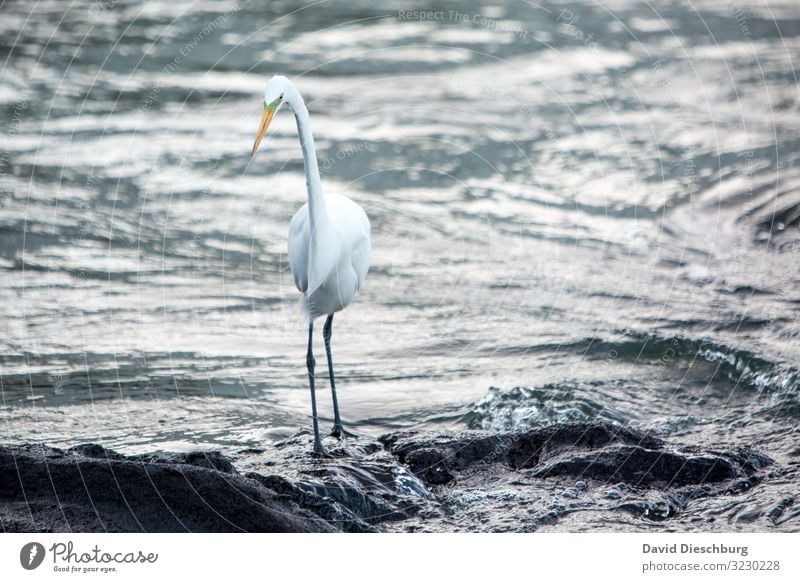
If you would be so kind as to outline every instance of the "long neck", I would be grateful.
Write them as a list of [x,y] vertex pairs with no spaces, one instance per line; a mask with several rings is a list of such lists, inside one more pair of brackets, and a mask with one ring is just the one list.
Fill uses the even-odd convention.
[[323,194],[313,136],[311,131],[309,114],[304,102],[298,91],[292,86],[287,101],[295,115],[303,157],[308,197],[309,214],[312,227],[327,217],[327,211]]

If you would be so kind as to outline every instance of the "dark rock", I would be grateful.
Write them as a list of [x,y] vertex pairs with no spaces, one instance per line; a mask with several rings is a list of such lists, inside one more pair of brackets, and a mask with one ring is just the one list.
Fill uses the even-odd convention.
[[608,448],[602,451],[557,458],[542,465],[532,472],[532,476],[542,478],[557,476],[587,476],[606,481],[614,479],[636,486],[652,486],[658,484],[663,487],[679,486],[707,482],[714,483],[732,479],[742,474],[743,469],[727,459],[720,457],[694,457],[661,450],[651,450],[636,446],[618,446]]
[[[66,453],[74,456],[98,459],[110,459],[119,460],[124,458],[122,455],[110,449],[107,449],[97,444],[88,443],[77,445],[68,449]],[[54,452],[57,450],[53,449],[53,454],[61,454]]]
[[[273,450],[262,455],[249,455],[240,459],[239,464],[251,470],[247,475],[321,517],[342,531],[355,532],[375,531],[379,524],[406,519],[429,507],[426,501],[430,495],[425,485],[374,442],[361,444],[351,443],[347,450],[328,445],[329,455],[322,460],[309,454],[310,442],[304,435],[284,440]],[[278,467],[282,475],[273,474]],[[266,466],[271,474],[264,474]]]
[[448,453],[455,461],[457,453],[450,451],[446,453],[433,449],[420,449],[410,451],[401,457],[401,461],[405,463],[414,473],[425,481],[433,485],[440,485],[451,481],[454,477],[447,467],[448,462]]
[[208,452],[194,452],[175,455],[167,459],[166,462],[182,464],[188,464],[216,470],[224,473],[233,474],[235,470],[231,462],[223,455],[217,451],[212,451]]
[[[769,457],[751,450],[678,446],[638,430],[605,423],[567,423],[537,429],[499,434],[479,431],[421,433],[397,432],[378,438],[325,442],[329,454],[322,458],[311,454],[312,435],[304,430],[268,447],[240,450],[229,458],[217,452],[126,457],[97,445],[82,445],[64,450],[33,446],[0,449],[0,523],[5,531],[507,531],[525,532],[545,528],[601,529],[611,523],[626,530],[652,528],[655,522],[678,522],[701,530],[711,522],[749,528],[796,528],[800,520],[794,494],[787,495],[785,487],[797,482],[797,467],[776,464]],[[731,514],[731,497],[753,496],[749,510]],[[699,519],[698,504],[709,504],[717,520]],[[763,493],[765,483],[787,484],[772,496]]]
[[784,514],[786,510],[795,504],[796,498],[795,496],[787,496],[782,499],[767,512],[767,518],[774,524],[778,523],[780,519]]
[[66,452],[38,447],[0,448],[0,521],[5,531],[54,531],[58,532],[119,531],[177,532],[184,531],[222,532],[233,531],[287,532],[316,532],[333,531],[332,526],[314,514],[286,501],[254,480],[194,465],[174,462],[147,462],[129,459],[96,445],[82,445]]
[[740,451],[722,454],[691,454],[665,450],[663,440],[635,430],[603,423],[574,423],[516,433],[493,435],[475,432],[421,438],[409,433],[395,433],[380,438],[384,445],[418,476],[432,485],[442,485],[454,479],[453,472],[463,470],[477,463],[503,463],[514,469],[531,468],[530,477],[540,478],[569,476],[607,481],[613,479],[632,485],[673,487],[708,482],[714,483],[733,479],[753,472],[769,464],[769,458],[756,453]]
[[617,510],[622,510],[647,519],[655,521],[662,521],[676,515],[681,508],[664,499],[650,501],[646,500],[624,503],[617,506]]

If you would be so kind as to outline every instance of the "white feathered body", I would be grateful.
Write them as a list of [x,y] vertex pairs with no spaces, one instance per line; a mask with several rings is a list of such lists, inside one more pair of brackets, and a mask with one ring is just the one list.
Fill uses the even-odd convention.
[[324,209],[315,210],[312,216],[309,212],[309,203],[304,204],[292,219],[288,239],[289,262],[296,286],[303,294],[302,304],[311,319],[339,311],[349,305],[363,284],[369,268],[371,253],[369,220],[361,207],[350,199],[340,194],[325,194],[324,199]]

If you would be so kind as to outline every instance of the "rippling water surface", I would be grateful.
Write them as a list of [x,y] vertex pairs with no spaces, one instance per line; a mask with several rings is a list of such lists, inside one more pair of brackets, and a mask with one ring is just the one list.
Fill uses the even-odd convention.
[[[285,251],[289,220],[306,198],[302,161],[292,115],[282,112],[255,160],[249,157],[267,78],[277,72],[292,77],[309,104],[325,189],[348,194],[366,209],[372,223],[373,263],[363,295],[336,319],[333,342],[343,416],[354,431],[374,435],[398,428],[463,427],[505,429],[596,418],[645,427],[684,441],[754,446],[783,462],[797,461],[800,408],[800,107],[796,71],[800,47],[800,9],[794,0],[746,3],[605,1],[601,3],[357,2],[62,2],[5,2],[0,9],[2,160],[0,223],[1,440],[67,445],[91,440],[125,452],[254,446],[310,425],[303,322]],[[332,417],[324,381],[321,414]]]

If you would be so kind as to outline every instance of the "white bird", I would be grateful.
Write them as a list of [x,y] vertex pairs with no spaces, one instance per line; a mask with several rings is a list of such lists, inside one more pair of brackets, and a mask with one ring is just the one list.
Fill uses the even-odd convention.
[[331,434],[340,438],[344,432],[340,415],[336,393],[331,348],[333,314],[348,306],[363,284],[369,268],[371,254],[370,225],[367,215],[359,205],[343,195],[323,193],[308,111],[301,96],[295,87],[285,76],[274,76],[267,84],[264,96],[264,110],[252,152],[254,156],[274,116],[285,102],[294,112],[303,156],[308,200],[292,218],[288,238],[288,251],[290,266],[297,288],[303,295],[301,301],[308,318],[308,348],[306,361],[310,388],[314,437],[314,453],[324,453],[319,431],[315,391],[315,363],[312,347],[314,319],[327,314],[323,333],[333,400],[334,424]]

